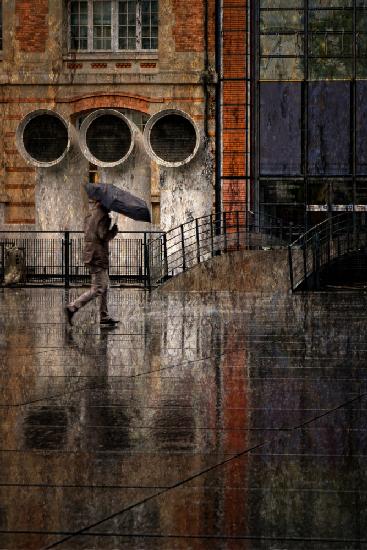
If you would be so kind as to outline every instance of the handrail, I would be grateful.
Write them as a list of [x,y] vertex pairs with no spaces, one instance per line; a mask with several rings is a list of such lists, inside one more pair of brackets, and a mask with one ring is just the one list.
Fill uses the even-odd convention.
[[196,218],[173,228],[157,238],[151,239],[148,245],[149,249],[149,279],[151,287],[157,286],[169,278],[182,272],[212,257],[228,251],[244,249],[286,248],[295,235],[300,235],[305,228],[290,224],[285,226],[281,220],[274,220],[273,218],[263,217],[262,223],[255,223],[253,213],[237,210],[239,211],[226,211]]
[[346,216],[346,213],[342,213],[337,215],[332,218],[328,218],[317,224],[316,224],[310,228],[304,233],[297,238],[297,239],[288,245],[291,247],[295,246],[297,242],[302,240],[302,242],[303,242],[305,238],[309,235],[319,231],[321,229],[326,226],[329,227],[331,222],[332,224],[336,221],[335,220],[339,221],[338,220]]
[[[89,281],[88,270],[83,262],[84,236],[84,231],[41,231],[13,230],[0,230],[0,285],[4,284],[6,272],[11,264],[13,255],[19,250],[18,263],[22,265],[22,279],[18,284],[43,286],[49,284],[68,287],[72,284],[83,284]],[[147,242],[163,232],[154,229],[150,231],[119,231],[117,237],[110,244],[110,276],[113,281],[147,287]]]
[[[39,234],[58,234],[63,235],[67,232],[71,234],[84,234],[84,230],[0,230],[0,235],[5,234],[13,234],[24,233],[32,235]],[[161,230],[119,230],[117,234],[162,234]]]
[[367,246],[367,235],[366,214],[357,212],[346,212],[329,218],[314,226],[296,239],[288,247],[289,269],[291,288],[292,292],[300,288],[315,289],[321,288],[320,276],[322,271],[326,269],[328,265],[342,256],[356,251],[363,247]]
[[[125,241],[118,239],[111,245],[113,261],[111,275],[116,278],[123,277],[130,277],[128,269],[130,264],[125,265],[124,257],[129,257],[133,267],[138,267],[139,273],[131,276],[143,282],[146,288],[157,286],[167,279],[215,256],[237,250],[249,250],[277,248],[286,248],[289,242],[296,242],[295,237],[303,233],[304,227],[291,224],[287,225],[280,219],[263,216],[257,222],[253,213],[245,210],[219,212],[202,216],[179,225],[166,232],[157,230],[135,231],[120,231],[119,237],[125,234],[133,240],[139,234],[139,242],[136,248],[132,248],[128,241],[124,249],[118,244]],[[71,281],[87,281],[87,273],[82,261],[83,231],[51,231],[1,230],[0,235],[0,280],[4,276],[5,256],[5,247],[12,242],[23,248],[30,280],[45,281],[56,279],[68,286]]]

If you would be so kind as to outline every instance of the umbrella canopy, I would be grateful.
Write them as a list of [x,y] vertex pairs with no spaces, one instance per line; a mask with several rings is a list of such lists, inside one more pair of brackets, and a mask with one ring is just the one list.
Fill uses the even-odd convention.
[[124,215],[137,221],[151,222],[151,218],[150,211],[145,201],[122,189],[112,184],[97,184],[87,183],[85,187],[87,193],[90,198],[99,202],[107,209]]

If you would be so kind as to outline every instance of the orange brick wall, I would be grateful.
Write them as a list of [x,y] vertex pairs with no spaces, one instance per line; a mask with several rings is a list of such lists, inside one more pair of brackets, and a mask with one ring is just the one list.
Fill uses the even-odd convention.
[[203,52],[205,47],[204,30],[205,7],[204,0],[173,0],[174,20],[173,34],[175,42],[175,50],[178,52]]
[[248,31],[247,8],[247,0],[223,0],[223,28],[222,58],[223,76],[222,99],[222,202],[224,210],[246,210],[246,195],[247,177],[249,173],[248,118],[248,83],[247,79],[249,75],[247,36]]
[[19,42],[19,47],[20,51],[31,53],[36,52],[45,52],[46,48],[46,43],[48,36],[48,0],[16,0],[16,15],[17,19],[16,38]]

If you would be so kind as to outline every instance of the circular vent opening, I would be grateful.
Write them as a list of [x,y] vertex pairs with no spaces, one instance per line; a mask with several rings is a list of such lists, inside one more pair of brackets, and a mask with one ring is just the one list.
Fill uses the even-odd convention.
[[38,115],[31,115],[30,119],[25,124],[22,137],[23,146],[26,153],[31,159],[41,164],[51,164],[61,160],[67,150],[69,142],[68,130],[64,122],[57,115],[43,113]]
[[195,128],[190,120],[178,114],[168,114],[158,119],[153,126],[150,133],[150,144],[154,154],[167,163],[181,163],[186,161],[194,154],[197,144],[197,137]]
[[87,147],[94,158],[103,163],[116,163],[123,160],[130,151],[132,144],[132,134],[129,126],[124,119],[112,114],[102,114],[91,121],[87,129],[85,138]]
[[157,113],[150,118],[145,128],[144,133],[145,146],[149,155],[159,164],[169,167],[179,167],[191,161],[198,151],[200,143],[200,136],[199,131],[195,123],[187,113],[176,109],[168,109]]

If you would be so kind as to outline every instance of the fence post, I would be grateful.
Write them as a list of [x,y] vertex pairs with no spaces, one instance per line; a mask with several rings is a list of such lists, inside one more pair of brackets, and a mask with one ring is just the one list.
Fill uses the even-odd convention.
[[319,235],[315,233],[314,240],[314,280],[316,289],[319,290],[320,288],[320,252],[321,254]]
[[69,288],[70,284],[70,232],[65,230],[64,235],[64,245],[65,249],[64,260],[64,273],[65,277],[64,281],[65,285],[65,288]]
[[217,236],[221,235],[221,212],[216,212],[215,217],[215,233]]
[[328,222],[329,234],[328,239],[329,243],[328,250],[329,257],[328,258],[329,264],[331,260],[333,238],[332,219],[333,218],[329,217]]
[[226,212],[223,212],[223,226],[224,244],[224,252],[227,252],[227,225]]
[[240,237],[239,220],[239,212],[237,209],[236,214],[236,222],[237,240],[237,250],[241,249],[240,248]]
[[144,232],[144,266],[145,276],[144,287],[149,289],[147,290],[151,290],[151,286],[150,267],[150,261],[149,246],[149,242],[147,238],[147,234],[148,233]]
[[327,261],[329,267],[331,260],[331,243],[330,238],[328,238],[327,243]]
[[5,275],[5,244],[3,241],[1,244],[1,281],[3,282]]
[[186,269],[186,263],[185,252],[184,233],[184,229],[183,224],[180,225],[181,239],[182,257],[182,268],[184,272]]
[[291,245],[289,245],[288,248],[288,257],[289,261],[290,279],[292,293],[294,290],[294,285],[293,270],[292,251]]
[[214,242],[213,225],[213,216],[214,215],[210,214],[210,229],[211,247],[211,255],[213,258],[214,254]]
[[304,275],[304,279],[305,285],[308,289],[307,270],[307,247],[305,239],[305,236],[303,239],[303,247],[302,245],[303,251],[303,261]]
[[200,263],[200,242],[199,227],[198,220],[196,217],[195,222],[196,236],[197,254],[197,262]]
[[163,249],[164,269],[164,278],[168,278],[168,262],[167,243],[167,239],[166,232],[162,234],[163,245]]
[[146,232],[144,232],[143,235],[144,235],[143,242],[143,250],[144,268],[144,288],[147,288],[147,275],[146,256],[146,249],[147,243]]

